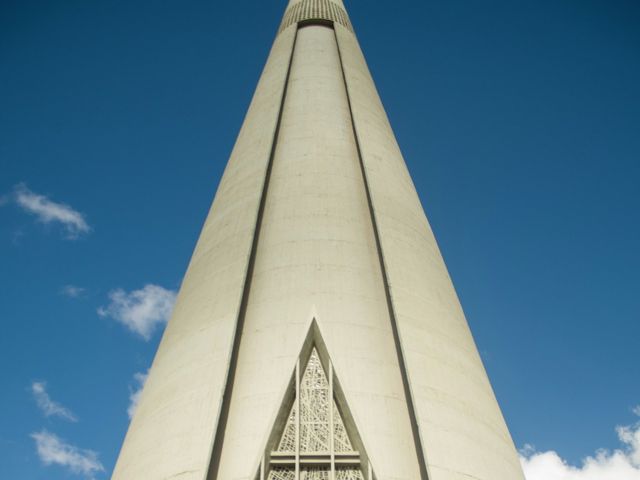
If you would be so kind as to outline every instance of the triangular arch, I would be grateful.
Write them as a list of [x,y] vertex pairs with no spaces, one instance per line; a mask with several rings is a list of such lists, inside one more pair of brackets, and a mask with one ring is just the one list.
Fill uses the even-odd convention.
[[347,404],[317,324],[314,318],[298,359],[266,447],[256,480],[375,480],[373,470]]

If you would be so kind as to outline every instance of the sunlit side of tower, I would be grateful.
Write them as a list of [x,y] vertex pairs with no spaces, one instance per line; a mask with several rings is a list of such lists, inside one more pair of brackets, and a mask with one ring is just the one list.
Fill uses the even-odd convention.
[[112,477],[117,480],[164,479],[198,480],[524,480],[518,458],[447,271],[372,80],[349,19],[341,0],[291,0],[281,25],[182,284],[174,312],[163,337]]

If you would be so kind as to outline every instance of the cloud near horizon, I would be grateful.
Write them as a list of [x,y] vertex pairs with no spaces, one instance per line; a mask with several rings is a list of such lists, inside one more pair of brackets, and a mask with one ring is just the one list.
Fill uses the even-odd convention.
[[109,293],[110,302],[108,306],[98,308],[98,314],[103,317],[110,317],[123,324],[130,330],[148,341],[157,327],[166,324],[172,312],[176,297],[176,292],[153,284],[147,284],[142,289],[129,292],[119,289],[114,290]]
[[64,467],[74,473],[83,475],[88,479],[93,479],[95,473],[101,472],[105,471],[104,467],[98,459],[98,454],[91,450],[81,449],[67,443],[56,435],[45,430],[39,432],[30,434],[35,442],[38,455],[41,461],[46,465],[56,465]]
[[148,371],[145,373],[139,372],[134,374],[134,379],[136,383],[136,388],[131,390],[129,398],[130,402],[127,412],[129,419],[131,420],[133,416],[138,405],[143,388],[148,377]]
[[51,399],[46,389],[46,382],[33,382],[31,386],[31,390],[37,405],[41,412],[47,417],[55,416],[72,422],[77,422],[78,418],[72,411]]
[[26,212],[35,216],[39,222],[46,224],[61,224],[65,230],[67,239],[75,239],[84,234],[89,233],[91,229],[86,220],[83,214],[82,214],[68,205],[54,202],[45,196],[31,191],[23,182],[14,188],[14,193],[13,198],[16,204]]
[[[622,447],[611,451],[603,449],[597,451],[595,455],[586,457],[582,462],[582,466],[572,466],[555,451],[537,452],[532,446],[526,446],[521,453],[521,461],[527,480],[640,480],[640,420],[629,426],[617,426],[616,431]],[[640,417],[640,405],[633,409],[634,414]]]

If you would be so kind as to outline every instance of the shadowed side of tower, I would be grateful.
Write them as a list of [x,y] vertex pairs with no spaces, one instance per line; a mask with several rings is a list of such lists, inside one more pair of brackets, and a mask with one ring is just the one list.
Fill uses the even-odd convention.
[[326,0],[292,0],[289,5],[181,287],[174,314],[167,327],[114,471],[113,479],[282,480],[344,479],[523,480],[518,458],[453,287],[341,1]]

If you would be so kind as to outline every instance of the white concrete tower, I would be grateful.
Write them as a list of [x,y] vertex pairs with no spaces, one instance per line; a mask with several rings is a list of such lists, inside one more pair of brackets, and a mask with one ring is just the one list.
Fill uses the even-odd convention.
[[518,458],[452,284],[341,0],[291,0],[182,284],[174,312],[164,334],[112,478],[124,480],[524,480]]

